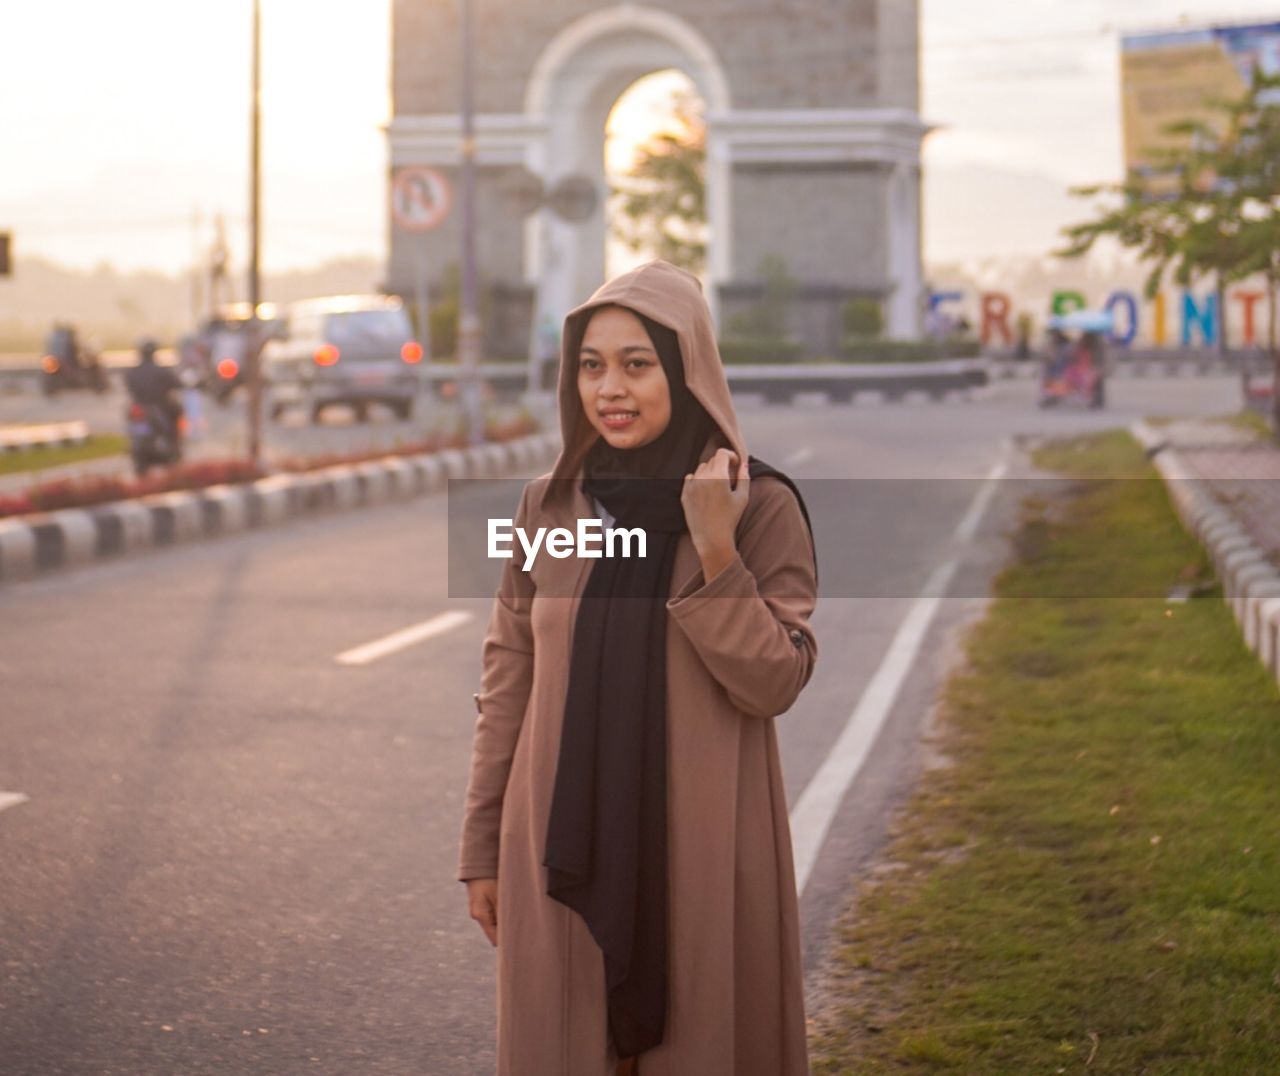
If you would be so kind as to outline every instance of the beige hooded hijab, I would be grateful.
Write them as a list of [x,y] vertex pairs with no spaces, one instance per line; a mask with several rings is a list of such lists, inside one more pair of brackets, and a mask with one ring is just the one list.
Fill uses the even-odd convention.
[[[802,1076],[807,1070],[798,916],[787,808],[774,725],[810,679],[817,648],[808,621],[816,602],[816,574],[807,527],[797,499],[782,482],[763,476],[754,480],[735,537],[738,555],[708,583],[687,532],[679,538],[672,577],[667,638],[669,969],[667,1024],[663,1044],[639,1055],[640,1076]],[[506,561],[483,646],[481,687],[460,853],[459,878],[498,878],[498,1072],[503,1076],[612,1076],[616,1062],[607,1034],[605,974],[601,952],[578,914],[547,896],[543,853],[559,748],[578,599],[594,560],[539,558],[527,574],[514,559]],[[717,348],[710,313],[696,277],[668,263],[654,260],[607,283],[566,317],[559,384],[563,449],[551,473],[528,484],[515,517],[516,527],[567,526],[597,515],[577,480],[584,458],[597,435],[583,411],[577,387],[577,352],[592,312],[605,304],[625,306],[677,331],[688,388],[717,424],[700,459],[725,446],[747,457]]]

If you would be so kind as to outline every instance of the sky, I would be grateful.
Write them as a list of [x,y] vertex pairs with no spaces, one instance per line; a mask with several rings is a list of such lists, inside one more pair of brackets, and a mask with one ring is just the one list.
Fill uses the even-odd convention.
[[[196,247],[210,242],[215,214],[224,216],[234,262],[242,266],[247,226],[250,0],[112,0],[2,0],[5,62],[0,65],[0,229],[13,231],[16,257],[30,252],[87,269],[107,260],[120,268],[185,269]],[[1047,251],[1062,225],[1081,216],[1081,207],[1065,195],[1068,184],[1115,180],[1121,175],[1117,32],[1124,30],[1280,18],[1278,0],[922,0],[922,116],[938,128],[925,142],[925,257],[940,260]],[[264,267],[271,271],[306,266],[337,256],[384,254],[386,141],[381,127],[389,120],[390,0],[263,0]],[[620,127],[640,135],[653,102],[640,99]]]
[[[251,0],[1,0],[5,61],[0,66],[0,227],[13,230],[15,252],[32,251],[83,267],[108,259],[118,266],[176,269],[190,262],[195,212],[204,218],[200,232],[208,242],[215,213],[224,214],[234,257],[242,265],[248,206]],[[386,141],[380,127],[389,120],[389,3],[385,0],[262,0],[264,261],[268,269],[301,266],[344,254],[377,254],[384,249]]]

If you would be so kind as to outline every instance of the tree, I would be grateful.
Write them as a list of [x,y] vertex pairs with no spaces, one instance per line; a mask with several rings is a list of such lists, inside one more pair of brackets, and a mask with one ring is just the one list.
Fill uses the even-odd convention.
[[1273,428],[1280,439],[1280,349],[1277,345],[1276,330],[1280,269],[1280,76],[1267,76],[1258,67],[1245,94],[1238,100],[1209,102],[1220,122],[1188,121],[1171,125],[1165,131],[1182,137],[1181,145],[1152,154],[1153,162],[1175,178],[1175,189],[1165,195],[1153,195],[1143,177],[1132,171],[1123,183],[1076,188],[1071,193],[1088,197],[1105,192],[1113,195],[1113,204],[1092,221],[1064,229],[1069,242],[1057,255],[1076,258],[1087,252],[1096,240],[1108,234],[1152,265],[1145,287],[1147,298],[1153,297],[1170,267],[1175,281],[1185,287],[1196,277],[1213,274],[1223,326],[1219,344],[1225,341],[1225,293],[1228,285],[1261,273],[1266,280],[1269,312],[1268,348],[1273,368]]
[[614,232],[632,251],[647,251],[698,275],[705,268],[707,248],[705,195],[706,129],[699,98],[682,90],[672,95],[671,106],[676,128],[657,133],[638,149],[633,167],[622,183],[611,186],[610,195],[620,198],[619,212],[614,218]]
[[1266,75],[1256,67],[1248,92],[1237,102],[1224,104],[1230,134],[1212,160],[1221,187],[1227,192],[1239,226],[1232,243],[1236,261],[1227,277],[1234,282],[1260,273],[1265,279],[1268,307],[1268,349],[1272,364],[1272,429],[1280,442],[1280,343],[1277,339],[1277,320],[1280,304],[1280,75]]
[[[1213,189],[1213,174],[1200,159],[1200,152],[1188,146],[1151,152],[1161,172],[1172,174],[1176,187],[1161,194],[1153,194],[1145,177],[1132,171],[1123,183],[1072,188],[1071,194],[1083,197],[1111,195],[1111,207],[1102,208],[1097,219],[1063,229],[1070,243],[1054,255],[1070,259],[1085,255],[1102,236],[1111,236],[1123,246],[1136,249],[1141,260],[1150,266],[1144,289],[1147,299],[1154,298],[1170,268],[1175,282],[1186,287],[1198,276],[1217,273],[1216,287],[1221,305],[1226,283],[1222,276],[1235,264],[1234,236],[1238,223],[1227,199]],[[1190,124],[1174,124],[1165,129],[1168,134],[1188,133]]]

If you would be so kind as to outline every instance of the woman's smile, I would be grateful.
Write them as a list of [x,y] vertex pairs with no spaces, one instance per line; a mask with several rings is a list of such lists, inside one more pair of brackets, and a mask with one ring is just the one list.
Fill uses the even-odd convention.
[[635,410],[607,410],[600,412],[602,420],[610,429],[622,429],[630,425],[640,414]]

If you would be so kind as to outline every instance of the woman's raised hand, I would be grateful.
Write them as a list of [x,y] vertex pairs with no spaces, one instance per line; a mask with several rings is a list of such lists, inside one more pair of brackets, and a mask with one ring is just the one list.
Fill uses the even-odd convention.
[[748,462],[726,448],[722,448],[685,478],[681,499],[693,544],[704,566],[704,577],[708,580],[736,554],[734,535],[737,524],[746,508],[749,494]]
[[497,946],[497,914],[498,896],[496,879],[473,879],[466,882],[470,916],[479,924],[493,946]]

